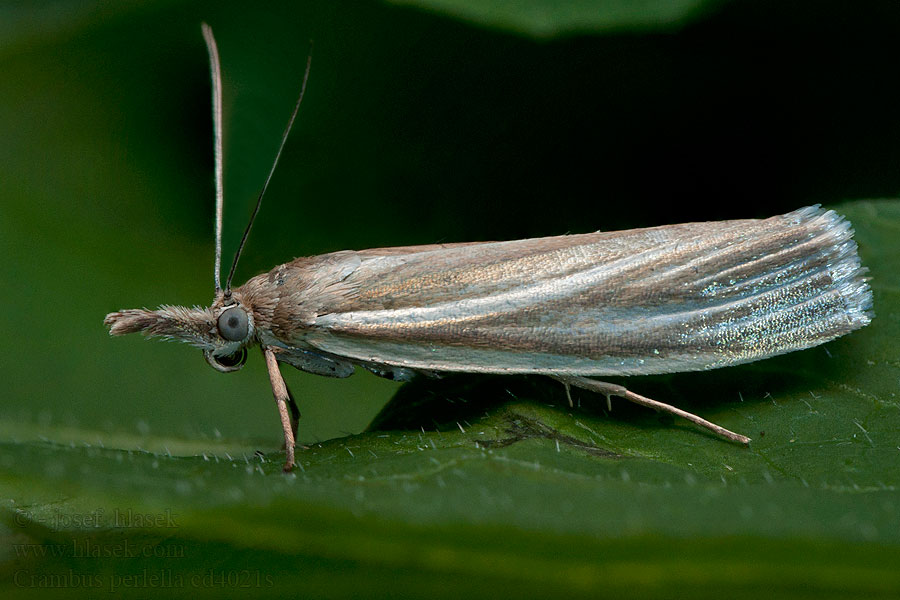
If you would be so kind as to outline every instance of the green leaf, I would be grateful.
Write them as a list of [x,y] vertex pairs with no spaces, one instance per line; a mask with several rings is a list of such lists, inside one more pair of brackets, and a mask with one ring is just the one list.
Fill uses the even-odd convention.
[[305,596],[350,593],[364,579],[368,596],[387,596],[401,584],[424,596],[448,597],[494,589],[507,596],[542,593],[580,597],[603,592],[610,597],[685,593],[695,597],[752,596],[774,588],[786,597],[896,594],[900,589],[900,521],[897,460],[900,413],[894,390],[897,379],[898,293],[892,274],[898,272],[898,201],[850,203],[837,209],[853,221],[875,292],[876,319],[870,327],[820,348],[719,372],[639,379],[629,384],[755,438],[749,449],[726,443],[682,422],[661,421],[649,411],[618,401],[607,415],[604,399],[576,393],[572,409],[559,386],[539,378],[455,378],[406,386],[367,432],[313,445],[298,452],[298,470],[288,476],[279,472],[283,454],[254,452],[251,446],[220,441],[201,454],[170,439],[151,440],[156,451],[103,448],[91,443],[7,442],[0,449],[3,485],[11,499],[6,506],[7,580],[38,582],[73,573],[109,588],[161,585],[169,576],[174,592],[211,591],[232,585],[289,587]]

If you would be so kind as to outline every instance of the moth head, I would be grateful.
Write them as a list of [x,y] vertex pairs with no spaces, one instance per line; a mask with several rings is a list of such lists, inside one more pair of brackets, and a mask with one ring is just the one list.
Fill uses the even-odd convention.
[[309,75],[310,59],[308,59],[298,98],[284,132],[272,166],[257,198],[256,205],[239,244],[224,286],[221,285],[221,266],[223,210],[222,130],[222,93],[221,70],[218,49],[211,28],[204,23],[202,29],[209,56],[213,98],[213,128],[215,148],[214,156],[216,177],[215,266],[214,270],[215,300],[210,308],[170,306],[165,305],[153,311],[145,309],[128,309],[108,314],[104,321],[112,336],[138,332],[148,335],[186,342],[202,349],[207,362],[218,371],[231,372],[241,369],[247,359],[247,347],[258,342],[255,329],[253,305],[269,317],[264,306],[255,305],[252,295],[243,296],[242,286],[233,290],[231,285],[240,256],[301,104]]
[[233,372],[241,369],[246,362],[247,348],[254,340],[254,324],[252,312],[234,300],[226,306],[220,299],[209,308],[172,306],[163,305],[156,310],[138,309],[128,309],[108,314],[104,320],[111,335],[122,335],[139,332],[147,336],[185,342],[202,349],[206,360],[212,367],[221,372]]

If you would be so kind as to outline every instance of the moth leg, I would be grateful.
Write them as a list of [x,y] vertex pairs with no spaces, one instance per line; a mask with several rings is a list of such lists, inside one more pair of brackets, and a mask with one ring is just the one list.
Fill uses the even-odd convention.
[[[262,348],[273,392],[283,428],[286,457],[286,461],[283,467],[283,472],[290,472],[294,464],[295,442],[294,432],[295,428],[292,424],[292,420],[289,414],[288,401],[296,410],[296,404],[290,394],[280,372],[275,354],[271,348]],[[299,410],[297,414],[299,419]]]
[[289,388],[285,383],[285,388],[287,392],[288,396],[287,402],[290,413],[290,419],[291,429],[296,443],[298,431],[299,422],[301,415],[297,404]]
[[[287,402],[291,418],[291,428],[294,435],[295,443],[296,448],[296,440],[299,434],[298,428],[301,415],[297,402],[296,402],[290,389],[285,382],[285,388],[287,391],[288,397]],[[307,449],[309,448],[307,446],[301,445],[302,448]],[[272,350],[277,353],[278,349],[277,347]]]
[[568,401],[569,407],[572,408],[574,407],[573,399],[571,393],[571,385],[564,381],[560,380],[564,385]]
[[750,438],[733,432],[693,414],[670,405],[647,398],[630,391],[623,386],[595,380],[581,376],[552,376],[566,386],[575,386],[605,395],[609,404],[611,396],[617,396],[637,404],[680,417],[709,430],[715,434],[730,441],[746,445],[750,443]]

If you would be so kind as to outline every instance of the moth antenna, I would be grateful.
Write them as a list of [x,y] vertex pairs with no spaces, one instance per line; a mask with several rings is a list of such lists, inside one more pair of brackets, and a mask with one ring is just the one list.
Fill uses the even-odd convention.
[[220,60],[216,42],[211,27],[204,22],[201,26],[209,55],[212,96],[214,144],[214,160],[216,199],[214,228],[215,234],[215,255],[214,276],[216,296],[221,289],[220,273],[221,267],[223,212],[224,195],[223,188],[223,160],[222,115],[222,89]]
[[311,65],[312,43],[310,41],[310,49],[298,99],[283,134],[279,147],[272,165],[257,199],[255,207],[240,242],[227,279],[224,294],[226,299],[231,297],[231,284],[238,261],[255,219],[260,209],[262,199],[266,191],[277,165],[303,99],[305,93]]

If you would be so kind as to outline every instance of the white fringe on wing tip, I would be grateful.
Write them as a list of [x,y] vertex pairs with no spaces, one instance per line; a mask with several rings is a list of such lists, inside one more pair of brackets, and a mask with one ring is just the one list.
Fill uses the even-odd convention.
[[784,215],[797,225],[805,223],[811,225],[818,220],[822,220],[822,228],[819,234],[834,237],[834,244],[838,249],[837,257],[829,267],[834,281],[834,287],[845,302],[847,317],[852,329],[864,327],[874,319],[872,290],[868,284],[870,278],[865,276],[869,269],[862,266],[858,253],[858,245],[853,238],[854,230],[850,221],[833,210],[823,208],[818,204],[799,209]]

